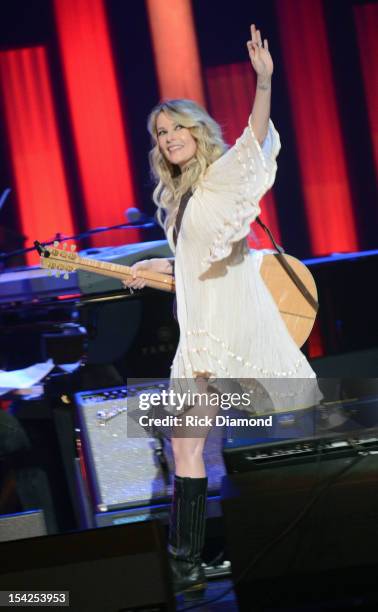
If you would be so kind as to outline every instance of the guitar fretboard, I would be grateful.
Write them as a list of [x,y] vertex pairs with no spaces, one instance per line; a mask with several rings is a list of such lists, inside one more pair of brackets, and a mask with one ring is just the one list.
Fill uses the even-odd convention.
[[[131,267],[120,264],[101,261],[89,258],[79,257],[75,252],[54,248],[49,251],[50,255],[43,263],[45,267],[53,267],[55,262],[57,269],[80,269],[85,271],[113,277],[122,280],[129,280],[132,275]],[[174,280],[171,274],[158,273],[144,270],[139,273],[140,277],[146,280],[146,284],[150,287],[164,290],[174,292]]]

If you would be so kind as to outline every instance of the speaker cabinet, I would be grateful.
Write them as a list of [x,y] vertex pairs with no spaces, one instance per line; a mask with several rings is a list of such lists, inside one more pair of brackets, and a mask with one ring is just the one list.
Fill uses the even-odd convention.
[[73,612],[129,612],[133,610],[174,611],[174,598],[170,582],[165,540],[161,525],[156,520],[125,525],[108,527],[61,535],[54,535],[2,543],[0,547],[0,557],[7,562],[2,565],[0,571],[0,590],[37,591],[69,591],[69,609]]
[[376,580],[378,565],[378,459],[374,453],[355,453],[349,457],[323,458],[280,466],[279,460],[275,465],[225,477],[223,482],[222,501],[228,550],[239,607],[242,611],[275,609],[297,610],[296,604],[317,602],[319,611],[326,602],[333,610],[335,601],[343,610],[350,609],[345,603],[350,596],[378,604]]

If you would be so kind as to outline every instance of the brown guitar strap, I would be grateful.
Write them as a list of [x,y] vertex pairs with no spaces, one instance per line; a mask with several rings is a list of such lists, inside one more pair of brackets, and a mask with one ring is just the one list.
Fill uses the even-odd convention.
[[274,254],[288,275],[297,287],[304,297],[314,310],[316,312],[317,312],[319,305],[312,295],[308,290],[300,278],[292,267],[285,258],[283,254],[284,252],[283,248],[276,243],[272,234],[267,226],[263,223],[258,216],[255,221],[266,231],[270,238],[277,252]]
[[176,217],[175,224],[173,232],[173,240],[176,247],[181,225],[183,216],[187,205],[189,200],[192,195],[192,191],[190,188],[181,198],[178,210]]
[[[190,188],[181,198],[178,210],[176,217],[175,224],[173,231],[173,240],[176,247],[179,234],[184,213],[189,200],[192,195],[192,191]],[[176,321],[178,320],[177,315],[177,300],[175,294],[173,305],[173,314]],[[173,276],[174,274],[174,260],[173,262]]]

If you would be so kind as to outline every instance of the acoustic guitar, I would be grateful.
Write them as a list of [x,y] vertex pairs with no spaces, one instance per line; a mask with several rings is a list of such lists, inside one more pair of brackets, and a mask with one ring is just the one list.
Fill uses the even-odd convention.
[[[264,255],[260,270],[261,275],[277,306],[290,334],[300,348],[307,339],[313,327],[317,312],[317,288],[311,272],[302,262],[292,256],[272,253]],[[132,271],[128,266],[81,257],[75,252],[75,244],[68,247],[65,243],[62,248],[58,248],[59,243],[55,242],[53,247],[44,247],[36,241],[35,244],[40,255],[40,263],[42,268],[53,270],[58,277],[62,271],[67,279],[69,272],[80,270],[128,281],[132,278]],[[173,276],[169,274],[158,273],[147,270],[137,275],[146,281],[146,286],[171,293],[175,293],[175,281]],[[291,269],[297,278],[297,282],[293,281],[285,267]],[[298,287],[298,282],[305,288],[302,292]],[[303,292],[307,291],[307,299]]]

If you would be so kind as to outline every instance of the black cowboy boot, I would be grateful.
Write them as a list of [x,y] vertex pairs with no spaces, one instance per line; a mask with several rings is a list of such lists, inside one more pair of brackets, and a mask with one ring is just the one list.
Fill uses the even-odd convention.
[[206,586],[206,578],[201,562],[201,555],[204,544],[206,515],[207,487],[208,478],[192,478],[175,476],[170,522],[168,550],[173,581],[174,590],[176,594],[183,592],[204,590]]

